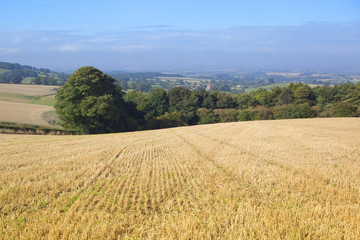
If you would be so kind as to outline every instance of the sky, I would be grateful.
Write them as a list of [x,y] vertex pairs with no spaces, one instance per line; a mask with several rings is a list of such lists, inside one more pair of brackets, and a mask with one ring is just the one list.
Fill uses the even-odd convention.
[[116,0],[4,0],[0,17],[0,61],[14,62],[39,67],[45,67],[54,70],[71,71],[83,66],[91,65],[105,71],[118,70],[217,70],[262,69],[287,70],[323,70],[360,71],[360,0],[222,0],[208,0],[154,1],[134,0],[130,1]]

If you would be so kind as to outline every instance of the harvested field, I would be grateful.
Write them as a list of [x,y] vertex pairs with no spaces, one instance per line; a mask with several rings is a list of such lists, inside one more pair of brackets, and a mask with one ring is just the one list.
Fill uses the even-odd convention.
[[2,84],[4,83],[0,84],[0,92],[18,94],[22,94],[28,96],[40,96],[55,95],[56,93],[57,92],[51,90],[55,89],[58,89],[59,87],[60,86],[42,85],[35,85],[15,84]]
[[49,106],[15,102],[0,101],[0,121],[12,122],[30,124],[45,126],[53,126],[46,122],[43,118],[43,114],[48,111],[54,110],[54,108]]
[[318,119],[262,121],[216,124],[128,133],[85,136],[52,136],[0,135],[0,238],[19,239],[192,239],[358,239],[360,234],[360,118],[343,118],[339,119]]

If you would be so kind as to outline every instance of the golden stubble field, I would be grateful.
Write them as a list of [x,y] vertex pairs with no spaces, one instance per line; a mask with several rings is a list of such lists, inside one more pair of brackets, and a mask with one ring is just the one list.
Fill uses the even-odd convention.
[[54,108],[49,106],[40,105],[23,103],[15,102],[0,101],[0,113],[1,111],[0,121],[12,122],[21,123],[31,124],[44,126],[48,126],[53,127],[43,119],[43,115],[45,112],[54,110]]
[[51,90],[59,88],[59,86],[49,85],[36,85],[16,84],[6,84],[2,83],[1,85],[0,83],[0,92],[18,94],[23,94],[29,96],[37,96],[54,95],[57,93]]
[[0,135],[0,238],[7,239],[212,239],[360,239],[360,119],[356,118],[259,121],[206,125],[130,133],[84,136],[52,136]]

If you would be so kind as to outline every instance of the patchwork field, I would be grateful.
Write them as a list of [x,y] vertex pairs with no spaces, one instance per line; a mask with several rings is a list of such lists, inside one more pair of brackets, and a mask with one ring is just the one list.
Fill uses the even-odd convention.
[[24,103],[12,102],[0,101],[0,110],[1,114],[0,121],[11,122],[30,124],[45,126],[53,126],[46,122],[43,118],[43,113],[54,110],[54,108],[49,106],[30,104]]
[[261,121],[231,123],[116,134],[83,136],[54,136],[0,135],[0,238],[19,239],[176,239],[359,239],[360,232],[360,119],[356,118]]
[[58,88],[58,86],[39,85],[4,84],[0,84],[0,121],[13,122],[23,124],[31,124],[50,127],[53,126],[43,119],[44,113],[50,111],[54,111],[55,97],[56,92],[57,91],[53,90]]
[[12,93],[17,94],[22,94],[28,96],[37,96],[54,95],[57,93],[56,92],[52,90],[59,88],[59,86],[43,85],[35,85],[15,84],[0,84],[0,92]]

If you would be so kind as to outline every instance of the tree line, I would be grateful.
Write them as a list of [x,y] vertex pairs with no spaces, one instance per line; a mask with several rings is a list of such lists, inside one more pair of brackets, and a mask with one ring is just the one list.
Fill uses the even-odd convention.
[[212,92],[208,92],[203,89],[196,91],[192,91],[183,87],[177,87],[167,91],[160,89],[153,90],[147,94],[136,91],[127,92],[124,98],[126,103],[136,106],[137,114],[141,123],[145,123],[145,125],[139,124],[140,128],[150,129],[177,126],[226,122],[257,120],[282,119],[321,117],[349,117],[360,116],[360,83],[356,84],[346,84],[336,85],[332,87],[328,86],[320,86],[312,88],[305,84],[299,83],[291,83],[286,87],[276,87],[270,90],[261,89],[248,93],[233,94],[219,91]]
[[44,68],[37,68],[25,65],[22,65],[15,63],[0,62],[0,83],[21,84],[25,78],[29,78],[29,84],[54,85],[63,85],[69,76],[65,73],[53,72],[48,69]]
[[92,67],[84,67],[76,71],[68,80],[64,87],[60,88],[57,95],[56,109],[63,124],[67,127],[77,128],[87,133],[98,133],[155,129],[179,126],[228,122],[256,120],[283,119],[321,117],[351,117],[360,116],[360,83],[354,84],[347,83],[333,86],[320,86],[313,88],[301,83],[291,83],[286,87],[276,87],[270,90],[261,89],[248,93],[242,93],[236,94],[218,91],[210,92],[204,90],[192,91],[185,87],[175,87],[168,91],[164,89],[155,89],[147,93],[136,91],[123,92],[120,87],[115,85],[116,80],[111,77]]

